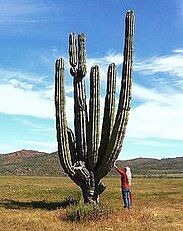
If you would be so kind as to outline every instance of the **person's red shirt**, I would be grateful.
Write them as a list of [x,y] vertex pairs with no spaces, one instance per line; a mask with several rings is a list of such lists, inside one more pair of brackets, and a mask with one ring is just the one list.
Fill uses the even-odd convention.
[[122,188],[126,188],[129,189],[130,187],[128,181],[127,175],[125,171],[123,170],[121,170],[116,167],[115,168],[121,176],[121,186]]

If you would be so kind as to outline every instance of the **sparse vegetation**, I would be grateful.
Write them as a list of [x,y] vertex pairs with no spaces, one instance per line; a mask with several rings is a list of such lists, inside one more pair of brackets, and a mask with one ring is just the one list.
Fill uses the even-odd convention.
[[183,212],[182,210],[183,202],[182,198],[183,194],[182,184],[183,178],[155,178],[135,178],[133,181],[133,207],[128,211],[122,208],[120,192],[120,178],[104,178],[104,182],[108,186],[101,199],[101,203],[103,207],[86,207],[81,204],[81,196],[79,188],[66,177],[42,177],[8,176],[0,176],[0,230],[7,231],[20,231],[24,230],[31,231],[48,231],[83,230],[87,231],[92,230],[122,230],[126,229],[136,231],[150,230],[166,231],[171,230],[178,231],[183,230]]
[[83,204],[82,202],[75,206],[71,207],[68,211],[66,215],[66,220],[82,222],[93,221],[104,219],[109,217],[113,212],[112,208],[108,205],[98,204],[99,205],[87,204]]

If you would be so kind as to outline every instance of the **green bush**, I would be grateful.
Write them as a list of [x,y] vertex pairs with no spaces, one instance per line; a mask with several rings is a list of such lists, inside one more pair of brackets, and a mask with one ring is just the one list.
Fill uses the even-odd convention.
[[67,213],[66,219],[72,221],[82,221],[97,220],[105,218],[108,218],[109,216],[113,211],[111,207],[107,205],[101,204],[97,205],[87,204],[82,204],[82,202],[76,206],[70,207],[70,208]]

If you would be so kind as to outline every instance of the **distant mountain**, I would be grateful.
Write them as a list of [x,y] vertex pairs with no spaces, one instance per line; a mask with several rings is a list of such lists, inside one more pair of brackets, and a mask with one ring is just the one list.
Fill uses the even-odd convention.
[[65,175],[65,174],[59,163],[59,159],[56,153],[50,153],[52,154],[47,153],[30,150],[22,150],[20,151],[19,151],[7,154],[0,154],[0,174],[26,175],[38,175],[43,176],[41,175],[50,176]]
[[166,158],[162,159],[144,158],[138,158],[130,160],[120,161],[117,162],[120,167],[122,167],[129,166],[131,169],[134,175],[144,175],[149,176],[153,175],[153,176],[157,175],[172,174],[182,174],[183,176],[183,157],[179,157],[175,158]]
[[[56,153],[50,153],[40,152],[33,150],[23,150],[7,154],[0,154],[0,175],[26,175],[49,176],[62,176],[66,175],[63,170],[60,164],[58,154]],[[183,157],[178,157],[176,158],[169,158],[160,160],[151,158],[138,158],[124,161],[118,160],[117,164],[120,168],[124,168],[125,166],[129,166],[132,170],[133,175],[138,175],[155,176],[175,174],[183,175]],[[110,175],[116,175],[116,172],[113,168],[109,174]]]

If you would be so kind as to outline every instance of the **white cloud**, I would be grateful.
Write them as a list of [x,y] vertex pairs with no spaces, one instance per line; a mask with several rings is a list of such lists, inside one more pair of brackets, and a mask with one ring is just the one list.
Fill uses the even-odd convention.
[[134,144],[142,146],[161,147],[165,148],[170,147],[174,147],[174,143],[173,142],[169,142],[169,140],[161,139],[163,140],[159,139],[158,140],[146,139],[142,139],[134,138],[136,139],[130,138],[129,139],[127,138],[128,141]]
[[[122,64],[123,60],[123,55],[120,53],[114,53],[110,52],[106,55],[102,57],[93,58],[89,58],[87,59],[87,63],[88,73],[90,72],[90,68],[94,65],[98,65],[99,67],[100,73],[100,77],[102,81],[106,81],[107,77],[107,72],[109,64],[114,63],[119,66]],[[119,73],[119,70],[118,71]],[[121,76],[121,73],[120,74]]]
[[[131,112],[129,122],[127,129],[127,138],[136,138],[140,139],[153,138],[165,139],[174,140],[183,140],[183,120],[182,116],[183,110],[183,94],[172,94],[174,95],[166,94],[160,94],[148,89],[141,87],[137,86],[134,90],[134,94],[136,98],[143,99],[145,102],[138,106],[134,108]],[[146,94],[143,93],[146,92]]]
[[[182,113],[183,115],[183,95],[175,91],[170,93],[170,92],[159,93],[155,88],[151,89],[135,84],[133,86],[133,95],[134,99],[139,99],[141,104],[132,109],[127,130],[127,137],[141,139],[152,138],[176,140],[183,140],[182,134],[183,126]],[[23,74],[22,75],[16,74],[15,80],[11,80],[9,72],[7,72],[7,80],[0,84],[0,112],[2,113],[14,115],[18,114],[21,115],[28,115],[48,119],[55,119],[54,96],[54,86],[42,85],[42,89],[36,90],[31,86],[31,80],[33,80],[35,86],[40,86],[44,81],[43,77],[35,79],[32,75],[28,76]],[[155,63],[163,65],[162,69],[152,62],[149,69],[150,73],[163,72],[176,73],[172,71],[175,67],[175,63],[170,65],[171,58],[175,62],[176,58],[181,59],[182,49],[176,49],[171,57],[165,56],[157,58],[158,62]],[[108,65],[114,58],[118,64],[121,63],[122,55],[120,54],[112,54],[110,53],[103,57],[95,59],[88,59],[88,67],[93,65],[96,63],[100,65],[102,76],[106,75]],[[73,126],[74,117],[73,108],[73,98],[66,95],[66,109],[68,124],[72,129]],[[182,76],[181,71],[182,66],[178,60],[176,74],[180,77]],[[68,84],[65,88],[67,93],[71,93],[74,89]],[[101,101],[101,122],[102,120],[102,115],[104,99],[102,96]],[[147,70],[145,64],[144,64],[143,68],[135,69],[143,72]],[[136,67],[141,64],[137,62]],[[103,83],[102,86],[105,90],[105,86]],[[120,82],[120,78],[118,78],[118,82]],[[149,60],[155,60],[154,58]],[[117,84],[119,89],[119,84]]]
[[16,115],[27,115],[39,117],[43,118],[52,119],[54,116],[53,111],[54,113],[54,104],[51,100],[46,98],[46,92],[42,91],[37,91],[21,89],[13,86],[9,84],[3,84],[5,85],[0,85],[0,112],[5,114]]
[[45,80],[44,79],[48,76],[43,76],[36,74],[29,73],[22,71],[15,70],[11,70],[0,68],[0,82],[4,82],[7,83],[7,81],[17,86],[25,85],[25,83],[28,84],[32,85],[35,84],[46,84]]
[[16,79],[10,79],[9,81],[10,85],[14,86],[16,89],[17,87],[23,89],[28,89],[29,90],[33,88],[33,84],[28,83],[20,81]]
[[157,93],[155,90],[156,89],[151,89],[143,87],[137,84],[134,84],[133,87],[133,97],[139,99],[140,99],[144,101],[158,101],[160,103],[165,103],[166,105],[167,101],[166,97],[162,94]]
[[134,70],[142,73],[146,75],[150,75],[158,73],[169,73],[170,75],[178,77],[183,78],[183,50],[181,49],[175,49],[177,50],[173,50],[173,53],[169,55],[163,56],[159,56],[147,59],[141,60],[136,60],[135,64],[134,65]]
[[[32,116],[45,119],[55,119],[54,91],[53,86],[49,87],[51,88],[41,90],[23,89],[10,84],[1,84],[0,87],[0,113],[12,115],[17,115]],[[66,96],[66,112],[68,120],[68,125],[72,127],[73,119],[74,118],[73,107],[74,102],[72,97]],[[25,125],[33,126],[31,127],[35,129],[35,131],[43,131],[52,130],[49,128],[41,128],[27,120],[22,120]],[[68,87],[68,91],[70,92],[70,90]]]
[[183,54],[183,49],[174,49],[173,51],[174,53],[178,53]]

